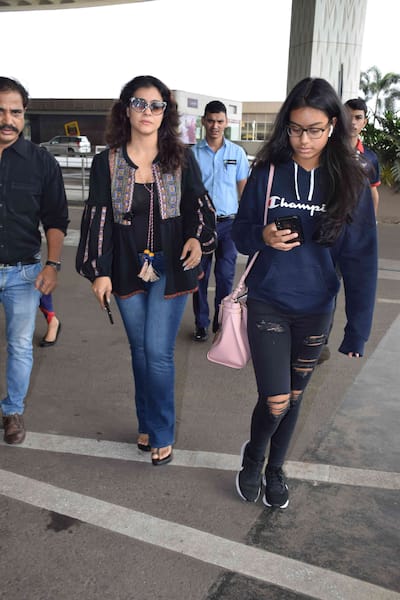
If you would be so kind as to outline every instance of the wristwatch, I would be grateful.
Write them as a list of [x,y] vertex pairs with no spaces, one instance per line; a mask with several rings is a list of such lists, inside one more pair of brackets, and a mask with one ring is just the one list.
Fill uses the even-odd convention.
[[50,266],[54,268],[57,272],[61,270],[61,262],[54,261],[48,260],[47,260],[45,264],[45,266]]

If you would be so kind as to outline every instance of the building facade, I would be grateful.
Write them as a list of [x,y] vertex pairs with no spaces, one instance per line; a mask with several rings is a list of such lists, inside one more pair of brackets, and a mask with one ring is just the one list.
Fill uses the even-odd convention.
[[204,110],[207,103],[213,100],[219,100],[224,103],[227,109],[228,126],[225,133],[226,136],[233,141],[241,140],[242,116],[242,102],[235,100],[208,96],[196,93],[178,90],[174,90],[174,95],[178,104],[179,112],[181,116],[181,132],[183,141],[189,144],[193,144],[200,139],[204,139],[204,129],[201,124],[201,118],[204,114]]
[[[76,121],[80,135],[86,135],[91,142],[93,151],[96,146],[103,146],[105,142],[104,138],[107,116],[115,100],[111,99],[31,99],[27,110],[25,135],[35,143],[48,141],[54,136],[67,134],[67,124]],[[181,118],[181,135],[184,142],[191,145],[204,137],[204,132],[201,122],[205,107],[208,102],[215,99],[221,100],[226,106],[229,125],[226,131],[226,136],[234,141],[241,140],[242,114],[242,102],[228,99],[221,99],[195,93],[178,90],[173,90],[174,95],[178,104],[178,108]]]
[[66,125],[72,121],[77,121],[80,135],[86,135],[90,141],[93,147],[104,145],[104,136],[107,116],[114,101],[113,99],[30,99],[26,116],[27,127],[25,133],[34,143],[49,141],[52,137],[66,134]]
[[307,76],[326,78],[336,90],[343,101],[358,96],[361,65],[361,55],[367,4],[367,0],[292,0],[291,29],[288,66],[287,89],[288,93],[297,82]]

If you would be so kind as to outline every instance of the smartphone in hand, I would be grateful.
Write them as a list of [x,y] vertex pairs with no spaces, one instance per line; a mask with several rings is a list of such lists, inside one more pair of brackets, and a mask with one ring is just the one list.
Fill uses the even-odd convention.
[[114,324],[114,322],[111,310],[110,305],[107,299],[106,295],[104,295],[103,300],[104,306],[108,316],[109,320],[111,324]]
[[304,235],[301,221],[300,217],[296,215],[287,216],[275,219],[275,223],[278,230],[290,229],[292,233],[298,233],[298,238],[294,239],[284,242],[289,243],[300,242],[300,244],[304,244]]

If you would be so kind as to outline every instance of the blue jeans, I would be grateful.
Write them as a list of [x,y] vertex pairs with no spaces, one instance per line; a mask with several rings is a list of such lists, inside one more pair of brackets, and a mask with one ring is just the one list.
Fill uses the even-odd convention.
[[0,301],[4,306],[6,325],[7,353],[6,381],[7,387],[7,395],[1,402],[2,415],[20,414],[24,413],[24,401],[28,390],[33,362],[32,340],[34,331],[37,311],[40,297],[40,293],[34,286],[35,280],[42,268],[40,263],[30,265],[0,268]]
[[[237,250],[231,236],[231,232],[233,223],[233,219],[217,222],[218,243],[215,253],[215,265],[214,269],[215,279],[215,296],[214,305],[213,326],[215,326],[218,318],[219,306],[223,298],[231,293],[235,274],[237,254]],[[201,327],[208,328],[210,321],[210,314],[207,296],[207,291],[211,268],[213,254],[203,256],[201,263],[202,268],[204,272],[204,276],[199,282],[199,289],[193,296],[193,305],[196,327]]]
[[164,299],[165,282],[164,265],[162,253],[156,253],[153,265],[160,276],[158,281],[145,284],[146,293],[139,293],[127,298],[116,298],[130,345],[135,386],[135,399],[139,433],[148,433],[151,446],[155,448],[164,447],[174,444],[175,426],[175,376],[174,353],[176,338],[187,300],[187,294],[168,299]]

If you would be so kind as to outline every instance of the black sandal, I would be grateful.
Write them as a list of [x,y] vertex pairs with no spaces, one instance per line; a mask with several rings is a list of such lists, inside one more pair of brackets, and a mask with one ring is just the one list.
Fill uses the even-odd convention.
[[[138,449],[144,452],[149,452],[151,451],[151,447],[150,443],[145,444],[138,441],[137,440],[137,445]],[[147,434],[139,434],[138,439],[142,436],[144,436]],[[148,438],[148,435],[147,436]]]
[[162,458],[159,457],[159,454],[160,448],[152,448],[152,464],[155,466],[159,466],[167,464],[172,461],[173,455],[172,446],[166,446],[171,448],[171,449],[170,453],[166,456]]

